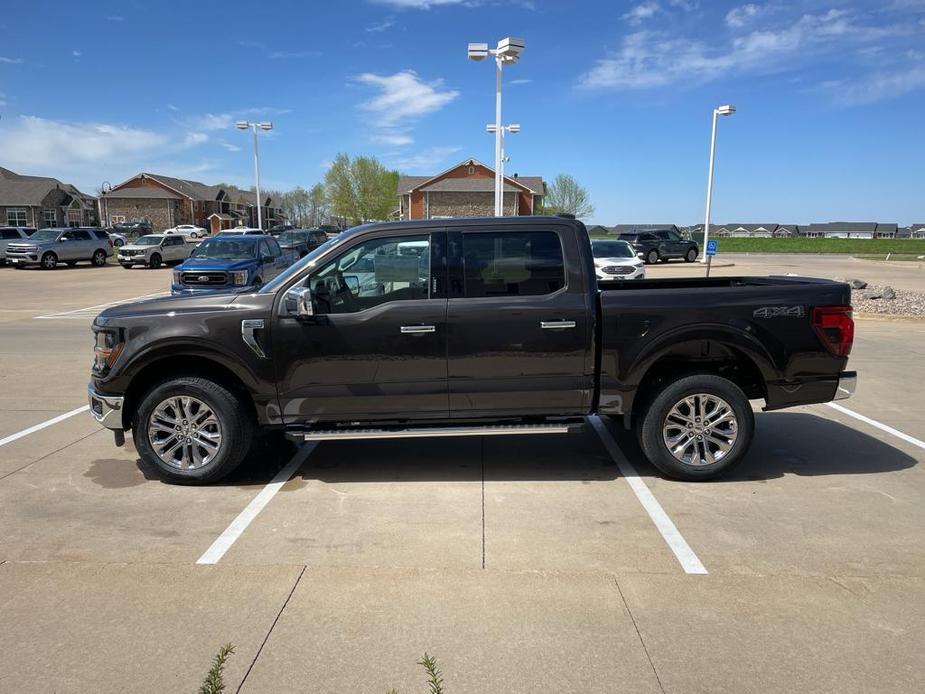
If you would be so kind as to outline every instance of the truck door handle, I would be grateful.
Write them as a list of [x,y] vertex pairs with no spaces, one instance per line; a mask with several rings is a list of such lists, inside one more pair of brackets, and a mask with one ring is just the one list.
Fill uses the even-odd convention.
[[571,329],[576,327],[576,322],[571,320],[560,320],[556,321],[541,321],[539,326],[543,329]]
[[434,325],[412,325],[408,326],[401,326],[400,330],[402,334],[417,334],[434,333],[436,329]]

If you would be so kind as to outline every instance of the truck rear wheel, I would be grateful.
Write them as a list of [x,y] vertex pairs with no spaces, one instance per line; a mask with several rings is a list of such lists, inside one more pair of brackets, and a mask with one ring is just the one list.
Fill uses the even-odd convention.
[[133,427],[134,443],[144,465],[166,482],[184,484],[207,484],[225,477],[240,465],[250,448],[254,432],[254,422],[238,396],[219,383],[196,377],[180,377],[157,384],[141,400]]
[[691,375],[672,382],[655,394],[643,416],[639,432],[640,444],[648,460],[661,471],[670,477],[690,481],[707,480],[724,473],[744,457],[750,446],[754,431],[754,417],[749,401],[741,389],[730,380],[710,374]]

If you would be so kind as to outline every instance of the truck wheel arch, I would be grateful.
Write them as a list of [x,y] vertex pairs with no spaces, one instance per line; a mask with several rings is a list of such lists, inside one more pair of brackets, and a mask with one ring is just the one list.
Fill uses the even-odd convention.
[[254,402],[249,390],[242,379],[231,369],[217,360],[206,356],[192,355],[178,355],[174,354],[166,354],[146,360],[145,364],[132,378],[125,394],[125,402],[123,408],[123,428],[132,429],[132,418],[139,402],[146,392],[162,381],[182,376],[194,376],[211,380],[224,386],[239,396],[242,403],[246,404],[252,415],[256,417]]

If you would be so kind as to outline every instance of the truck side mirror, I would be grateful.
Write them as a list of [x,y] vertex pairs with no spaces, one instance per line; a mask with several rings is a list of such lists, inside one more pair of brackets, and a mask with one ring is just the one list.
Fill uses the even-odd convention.
[[311,318],[315,316],[314,305],[314,299],[312,291],[309,287],[294,287],[287,292],[284,299],[286,312],[290,315],[302,319]]

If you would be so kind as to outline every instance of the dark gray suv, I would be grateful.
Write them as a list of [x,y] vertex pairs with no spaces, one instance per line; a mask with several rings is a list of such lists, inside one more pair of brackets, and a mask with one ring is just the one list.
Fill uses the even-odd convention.
[[627,241],[647,264],[652,264],[674,258],[682,259],[688,262],[693,262],[698,258],[699,250],[696,242],[682,238],[679,233],[672,230],[665,230],[647,231],[641,230],[619,233],[619,239]]

